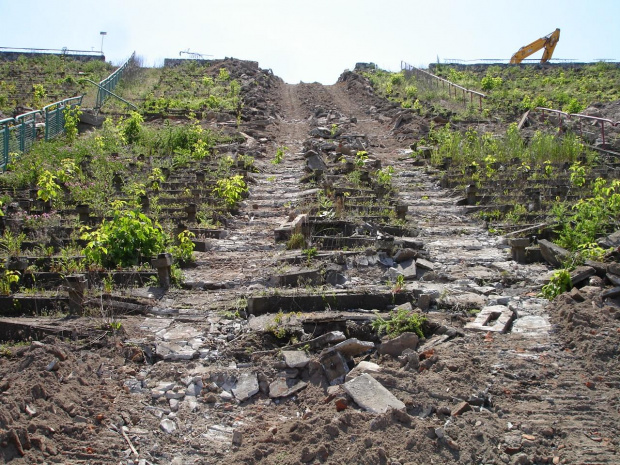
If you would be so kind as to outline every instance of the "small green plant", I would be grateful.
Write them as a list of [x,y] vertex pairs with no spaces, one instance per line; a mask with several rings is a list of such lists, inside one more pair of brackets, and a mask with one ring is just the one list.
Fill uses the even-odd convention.
[[161,169],[162,168],[153,168],[151,172],[148,177],[148,180],[150,184],[152,189],[156,191],[159,190],[160,184],[164,182],[165,181],[165,177]]
[[32,102],[34,107],[41,107],[43,104],[43,102],[47,95],[46,91],[43,85],[41,84],[34,84],[33,87],[33,97]]
[[334,123],[334,124],[331,125],[330,134],[332,138],[337,134],[338,130],[338,125]]
[[581,162],[577,161],[571,165],[569,169],[570,171],[570,180],[572,185],[579,187],[584,187],[586,180],[586,167],[581,164]]
[[404,288],[405,282],[404,276],[401,274],[399,274],[396,279],[395,283],[392,287],[392,292],[397,293],[401,291]]
[[248,189],[242,175],[234,175],[233,177],[218,180],[214,189],[213,192],[216,196],[224,200],[225,203],[228,208],[234,208],[239,201],[243,198],[243,194],[247,192]]
[[120,131],[122,136],[124,140],[127,144],[133,144],[139,141],[142,130],[143,117],[139,113],[132,111],[128,119],[119,121]]
[[37,181],[38,188],[37,195],[39,199],[45,202],[58,198],[61,188],[57,182],[57,176],[53,173],[45,169],[40,175]]
[[388,189],[391,188],[392,182],[392,176],[394,172],[394,168],[392,166],[388,166],[388,167],[381,169],[376,172],[377,182],[383,187]]
[[20,278],[20,272],[13,270],[5,270],[0,280],[0,295],[7,295],[11,294],[11,286],[18,283]]
[[65,121],[64,126],[65,133],[65,137],[68,143],[71,144],[77,139],[78,133],[78,128],[79,118],[82,112],[81,113],[80,107],[76,105],[76,106],[67,106],[63,112]]
[[220,68],[219,71],[218,76],[218,80],[223,81],[228,81],[230,78],[230,74],[226,68]]
[[281,309],[275,316],[272,324],[271,324],[266,327],[266,331],[271,333],[278,339],[282,339],[292,336],[291,329],[289,326],[290,323],[293,318],[301,316],[301,312],[292,312],[284,313]]
[[417,313],[409,311],[405,309],[398,309],[400,310],[390,312],[390,316],[386,319],[384,319],[378,315],[376,319],[372,322],[372,327],[379,335],[384,334],[388,336],[388,338],[394,338],[405,332],[414,332],[420,337],[424,337],[423,327],[427,320],[427,318]]
[[319,254],[318,253],[316,246],[311,248],[303,249],[302,252],[303,255],[306,256],[307,261],[309,262],[315,257]]
[[10,257],[18,257],[21,253],[21,248],[22,244],[26,238],[26,234],[22,232],[16,235],[10,229],[5,229],[3,235],[0,239],[0,249],[4,252]]
[[286,248],[289,250],[298,249],[302,249],[305,245],[306,244],[304,235],[301,233],[293,233],[289,239],[286,244]]
[[175,259],[188,263],[190,263],[194,261],[193,253],[195,246],[194,242],[191,240],[196,237],[192,231],[185,230],[177,235],[178,244],[172,247],[170,250]]
[[111,273],[108,273],[103,279],[102,283],[104,292],[108,294],[112,292],[114,285],[113,277]]
[[368,152],[366,151],[357,151],[356,154],[355,158],[355,162],[354,162],[357,167],[363,167],[365,162],[368,158]]
[[271,162],[274,165],[282,163],[285,153],[288,149],[288,147],[284,146],[280,147],[276,150],[276,154],[274,158]]
[[549,284],[543,286],[541,290],[541,296],[548,300],[552,300],[559,295],[563,293],[571,290],[572,286],[571,280],[570,273],[568,269],[563,269],[555,272],[551,278]]

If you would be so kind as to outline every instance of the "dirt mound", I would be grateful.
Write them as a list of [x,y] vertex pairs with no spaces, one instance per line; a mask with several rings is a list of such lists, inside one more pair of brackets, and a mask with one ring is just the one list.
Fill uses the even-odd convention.
[[[113,342],[101,341],[95,346],[75,347],[49,336],[41,342],[34,342],[29,346],[14,346],[0,360],[0,388],[3,400],[0,409],[0,427],[3,431],[0,452],[5,462],[18,459],[11,463],[33,463],[43,457],[52,462],[64,462],[82,459],[92,463],[113,461],[127,445],[119,431],[113,431],[108,425],[124,421],[119,415],[117,404],[125,393],[118,384],[123,382],[116,369],[124,363],[121,346],[115,346]],[[131,423],[133,414],[128,412],[126,420]]]

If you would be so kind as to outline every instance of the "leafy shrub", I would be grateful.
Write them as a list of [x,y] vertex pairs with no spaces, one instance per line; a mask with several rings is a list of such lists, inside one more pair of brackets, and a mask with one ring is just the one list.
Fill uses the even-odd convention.
[[112,220],[103,222],[98,230],[90,231],[88,227],[83,229],[81,238],[88,241],[84,253],[88,261],[106,267],[129,266],[138,264],[141,259],[152,257],[164,250],[167,238],[160,225],[152,220],[142,213],[137,211],[125,211],[115,210]]
[[500,77],[493,77],[488,75],[481,79],[481,85],[482,89],[487,91],[495,89],[500,87],[503,83],[503,79]]
[[234,175],[233,177],[218,180],[216,186],[213,190],[214,194],[224,200],[225,203],[228,208],[232,208],[241,200],[243,195],[248,189],[242,175]]
[[584,105],[583,105],[575,98],[573,98],[569,100],[569,102],[562,109],[562,111],[573,114],[579,113],[584,110]]
[[132,111],[129,118],[120,121],[119,125],[121,129],[121,133],[123,137],[127,144],[133,144],[139,141],[142,129],[143,118],[138,112]]

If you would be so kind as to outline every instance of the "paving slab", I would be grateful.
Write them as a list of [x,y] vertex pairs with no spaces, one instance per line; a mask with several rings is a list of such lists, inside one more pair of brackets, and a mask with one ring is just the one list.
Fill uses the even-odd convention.
[[405,410],[405,404],[397,398],[389,391],[369,374],[365,373],[343,384],[343,388],[352,399],[361,407],[365,410],[374,413],[385,413],[391,408],[401,410]]

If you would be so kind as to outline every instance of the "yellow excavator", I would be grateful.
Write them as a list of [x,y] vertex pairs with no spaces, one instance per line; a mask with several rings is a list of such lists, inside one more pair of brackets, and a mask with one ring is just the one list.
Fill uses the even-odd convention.
[[560,36],[560,29],[558,28],[553,32],[519,49],[512,57],[510,61],[511,64],[518,64],[522,62],[522,60],[535,53],[543,48],[545,49],[540,63],[543,64],[550,60],[551,58]]

